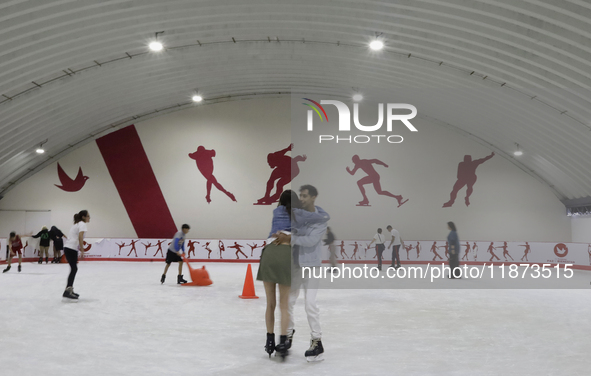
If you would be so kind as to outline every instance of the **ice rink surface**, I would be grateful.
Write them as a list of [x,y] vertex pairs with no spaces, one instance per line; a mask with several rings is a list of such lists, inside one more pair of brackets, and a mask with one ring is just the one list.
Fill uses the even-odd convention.
[[[100,262],[80,262],[74,290],[81,295],[79,303],[64,303],[61,298],[69,268],[68,264],[53,265],[23,264],[23,271],[19,274],[14,263],[12,270],[0,276],[0,374],[5,376],[100,375],[315,375],[504,375],[550,375],[587,376],[591,374],[591,290],[457,290],[453,289],[409,290],[383,289],[361,290],[321,290],[318,294],[326,360],[308,364],[302,354],[309,346],[309,331],[301,295],[296,308],[296,333],[290,356],[284,364],[263,351],[266,334],[264,315],[266,302],[262,283],[254,281],[259,300],[240,300],[247,264],[206,264],[214,285],[206,287],[181,287],[176,285],[176,266],[171,266],[165,285],[159,283],[164,263]],[[591,272],[575,271],[579,278],[591,278]],[[255,277],[259,264],[252,264]]]

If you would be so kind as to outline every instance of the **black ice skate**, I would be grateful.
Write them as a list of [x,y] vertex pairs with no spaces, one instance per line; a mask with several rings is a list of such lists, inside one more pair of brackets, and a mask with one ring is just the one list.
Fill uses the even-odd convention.
[[3,274],[4,273],[8,272],[11,268],[11,266],[9,265],[3,270]]
[[267,333],[267,338],[265,347],[264,347],[266,352],[269,354],[269,359],[275,350],[275,340],[274,333]]
[[165,282],[166,276],[164,273],[161,278],[161,284],[163,284]]
[[183,284],[188,283],[186,282],[188,281],[184,280],[183,275],[178,275],[177,280],[177,284]]
[[18,272],[21,272],[21,266],[19,263],[18,268]]
[[38,264],[42,264],[43,260],[43,258],[41,257],[39,257]]
[[310,347],[305,353],[306,360],[309,362],[321,361],[325,359],[324,358],[323,356],[324,350],[322,344],[321,339],[315,339],[311,340],[311,345]]
[[77,295],[73,293],[73,288],[71,287],[67,287],[63,294],[63,297],[68,299],[71,300],[77,300],[78,298],[78,296]]
[[287,340],[287,336],[285,335],[281,335],[280,337],[280,341],[279,345],[276,346],[275,349],[277,351],[277,355],[281,356],[282,360],[285,360],[288,354],[288,350],[286,342]]
[[287,349],[290,349],[292,345],[293,338],[295,331],[295,329],[292,329],[290,333],[288,333],[287,338],[286,345]]
[[48,264],[48,257],[45,258],[45,263]]

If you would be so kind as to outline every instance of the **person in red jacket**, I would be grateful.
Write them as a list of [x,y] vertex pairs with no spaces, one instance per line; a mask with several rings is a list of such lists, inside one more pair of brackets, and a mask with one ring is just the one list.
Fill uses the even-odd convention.
[[7,260],[7,267],[3,271],[3,273],[8,272],[11,268],[11,264],[12,258],[18,254],[19,259],[18,272],[21,272],[22,256],[22,248],[23,248],[20,236],[15,233],[17,232],[11,232],[8,243],[9,249],[9,256]]

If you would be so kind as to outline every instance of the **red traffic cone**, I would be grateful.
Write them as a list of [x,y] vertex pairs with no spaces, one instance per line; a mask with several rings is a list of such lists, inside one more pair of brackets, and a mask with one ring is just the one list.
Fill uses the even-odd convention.
[[245,299],[258,299],[258,296],[256,296],[255,291],[253,278],[251,264],[248,264],[248,266],[245,281],[243,290],[242,295],[239,296],[240,298]]

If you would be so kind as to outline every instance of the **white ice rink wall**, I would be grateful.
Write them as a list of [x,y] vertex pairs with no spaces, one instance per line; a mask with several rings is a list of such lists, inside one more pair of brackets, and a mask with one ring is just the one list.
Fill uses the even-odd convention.
[[[414,122],[420,136],[389,149],[364,149],[358,153],[361,158],[379,158],[389,167],[377,166],[383,188],[410,199],[398,209],[391,198],[378,195],[367,185],[372,207],[354,206],[361,198],[356,182],[364,176],[360,171],[354,177],[346,173],[345,167],[352,166],[351,155],[344,155],[334,147],[327,150],[325,155],[307,155],[307,160],[297,163],[301,171],[298,181],[305,180],[319,189],[318,204],[332,215],[330,225],[339,239],[371,239],[377,227],[393,224],[405,239],[444,240],[447,234],[446,221],[457,223],[461,240],[568,242],[572,240],[571,226],[563,205],[549,188],[498,155],[479,166],[470,207],[464,205],[465,188],[460,191],[454,207],[442,209],[456,180],[458,164],[466,154],[476,159],[486,157],[492,151],[450,130],[417,118]],[[266,185],[273,171],[268,162],[268,155],[288,147],[290,143],[290,99],[261,99],[200,106],[155,118],[136,124],[136,129],[167,206],[177,227],[185,222],[193,225],[190,235],[196,238],[239,239],[265,239],[270,229],[272,205],[253,205],[265,195]],[[139,238],[97,144],[93,141],[65,156],[11,190],[0,202],[0,210],[51,210],[51,223],[68,232],[74,212],[87,208],[92,215],[88,236],[103,238]],[[235,197],[236,202],[213,186],[211,192],[211,203],[206,202],[206,179],[189,154],[196,152],[199,146],[216,151],[213,160],[213,175],[222,186]],[[62,184],[57,171],[57,162],[70,178],[75,178],[80,167],[88,179],[79,191],[67,192],[55,186]],[[329,158],[332,164],[330,170],[318,171],[318,158]],[[293,157],[301,154],[297,146],[284,154]]]

